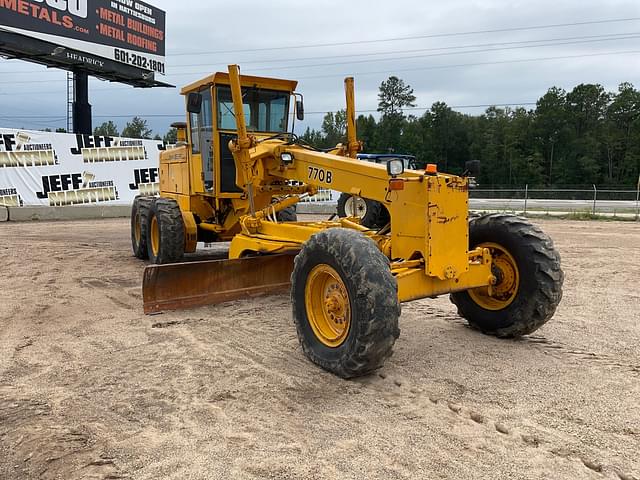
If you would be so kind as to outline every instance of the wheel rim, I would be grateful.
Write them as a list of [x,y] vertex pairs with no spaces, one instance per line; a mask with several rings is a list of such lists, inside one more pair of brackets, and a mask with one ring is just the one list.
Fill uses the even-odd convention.
[[494,243],[483,243],[477,246],[489,249],[492,256],[492,271],[497,280],[496,284],[490,287],[481,287],[469,290],[468,292],[473,301],[481,307],[485,309],[494,311],[501,310],[509,306],[515,299],[517,295],[519,287],[519,270],[516,262],[512,255],[503,247]]
[[349,332],[351,321],[349,296],[346,288],[339,274],[330,266],[323,263],[314,267],[308,275],[305,290],[305,303],[307,315],[310,325],[317,339],[326,346],[333,348],[340,346],[345,340]]
[[154,215],[151,220],[150,230],[151,236],[150,240],[152,252],[154,256],[157,256],[159,251],[160,237],[157,219],[158,218]]
[[140,216],[139,212],[137,212],[135,217],[134,230],[134,236],[136,244],[136,247],[140,245],[140,242],[142,234],[141,231]]
[[345,203],[345,212],[348,217],[353,217],[362,218],[366,215],[367,211],[367,206],[365,201],[362,197],[350,196]]

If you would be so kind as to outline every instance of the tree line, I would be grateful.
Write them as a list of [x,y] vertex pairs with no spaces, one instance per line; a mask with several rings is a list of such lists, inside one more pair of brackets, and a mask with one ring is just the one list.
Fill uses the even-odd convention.
[[[437,163],[441,171],[462,174],[467,160],[481,160],[479,182],[486,188],[493,186],[521,186],[560,187],[584,185],[636,186],[640,173],[640,92],[630,83],[621,83],[616,92],[607,92],[600,84],[579,84],[569,92],[557,87],[550,88],[536,103],[533,109],[489,107],[482,115],[470,115],[455,111],[444,102],[436,102],[421,116],[406,114],[406,110],[415,107],[416,98],[411,87],[393,75],[380,84],[378,98],[379,119],[369,115],[358,115],[357,132],[368,153],[384,153],[391,152],[416,155],[419,163]],[[301,139],[319,148],[330,148],[346,140],[346,112],[342,110],[325,114],[320,130],[307,128]],[[162,137],[154,134],[144,119],[135,116],[120,133],[114,121],[104,122],[93,131],[95,135],[120,136],[132,138],[152,138],[175,144],[177,130],[171,129]]]
[[[149,128],[148,121],[135,115],[130,122],[127,122],[121,133],[117,125],[111,120],[104,122],[93,130],[93,135],[98,136],[120,137],[142,139],[150,139],[162,141],[166,144],[175,144],[177,140],[177,129],[171,127],[163,137],[158,134],[154,135],[152,129]],[[56,128],[54,133],[67,133],[67,129],[63,128]],[[48,132],[52,132],[51,128],[46,128],[40,131]]]
[[94,129],[94,135],[105,136],[118,137],[160,140],[167,144],[174,144],[177,140],[177,130],[172,128],[162,137],[158,134],[153,135],[153,130],[149,128],[147,120],[136,116],[129,122],[127,122],[121,133],[119,131],[117,125],[111,120],[104,122],[99,126]]
[[[413,89],[398,78],[393,76],[380,84],[378,102],[379,120],[372,115],[357,116],[357,132],[368,153],[394,152],[415,155],[420,163],[437,163],[440,170],[456,174],[462,174],[467,160],[481,160],[481,172],[478,180],[484,187],[529,185],[547,187],[596,184],[600,185],[635,186],[640,176],[640,94],[631,83],[621,83],[616,92],[608,92],[599,84],[580,84],[569,92],[553,86],[540,98],[533,109],[489,107],[482,115],[469,115],[454,111],[445,102],[435,102],[422,116],[406,115],[404,111],[416,105]],[[316,147],[328,148],[346,140],[346,112],[342,111],[326,113],[320,130],[307,129],[302,138]]]

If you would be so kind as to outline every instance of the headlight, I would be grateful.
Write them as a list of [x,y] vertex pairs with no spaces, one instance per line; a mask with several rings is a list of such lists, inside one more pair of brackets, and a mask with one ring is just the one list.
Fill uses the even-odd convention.
[[294,158],[292,154],[287,152],[283,152],[285,153],[281,153],[281,162],[286,165],[288,165],[292,163]]
[[400,159],[392,159],[387,162],[387,171],[390,176],[394,177],[400,175],[404,172],[404,162]]

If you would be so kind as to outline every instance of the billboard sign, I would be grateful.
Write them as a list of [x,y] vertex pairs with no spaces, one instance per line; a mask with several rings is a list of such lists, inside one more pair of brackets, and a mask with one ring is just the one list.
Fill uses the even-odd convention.
[[0,0],[0,29],[49,43],[159,74],[165,74],[165,12],[141,1],[131,0]]
[[159,152],[166,148],[161,141],[102,136],[40,132],[0,128],[0,206],[18,207],[23,206],[57,206],[103,204],[110,205],[130,205],[136,195],[153,195],[159,193]]

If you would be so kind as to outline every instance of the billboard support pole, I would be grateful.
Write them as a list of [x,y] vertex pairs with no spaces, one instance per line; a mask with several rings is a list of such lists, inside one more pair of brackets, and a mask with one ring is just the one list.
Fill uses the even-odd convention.
[[86,71],[78,70],[74,70],[74,91],[73,114],[73,133],[90,135],[92,132],[92,122],[91,105],[89,104],[88,79],[89,75]]

